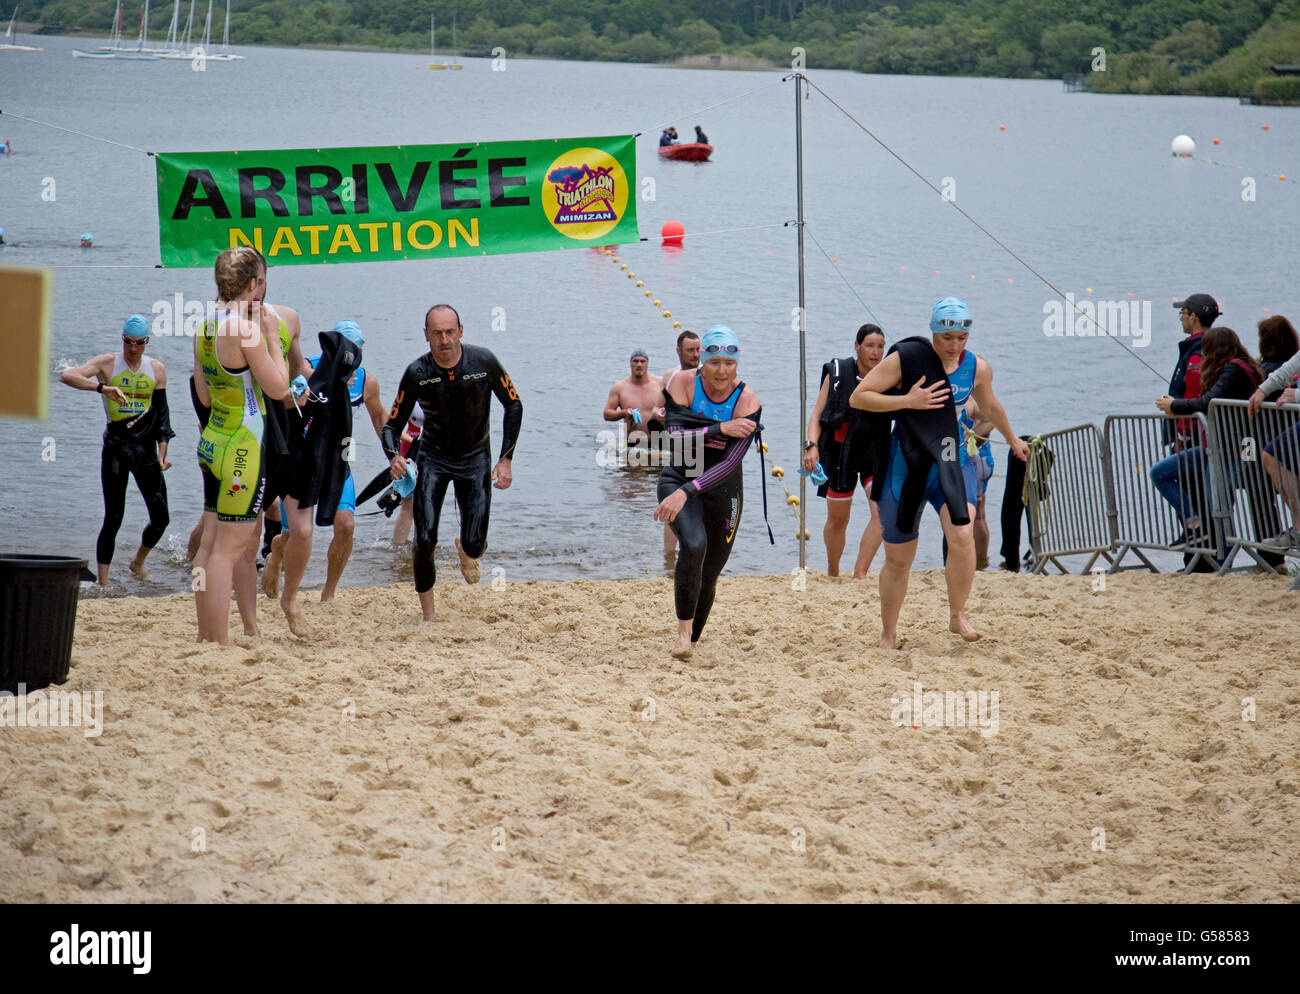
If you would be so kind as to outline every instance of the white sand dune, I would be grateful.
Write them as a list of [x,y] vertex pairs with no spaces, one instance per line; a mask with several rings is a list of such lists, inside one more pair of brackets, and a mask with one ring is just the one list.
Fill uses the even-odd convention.
[[[0,727],[0,900],[65,902],[696,901],[1293,902],[1299,899],[1300,679],[1294,648],[1298,599],[1279,578],[1119,575],[1094,592],[1092,577],[978,576],[970,614],[987,638],[968,645],[948,633],[942,573],[916,572],[904,614],[902,652],[880,652],[877,586],[812,575],[801,592],[785,577],[738,577],[722,581],[714,615],[694,660],[673,661],[670,579],[438,587],[441,625],[420,627],[412,588],[344,589],[333,606],[303,595],[317,640],[291,638],[277,609],[263,601],[263,636],[229,648],[196,645],[190,598],[96,600],[80,604],[70,690],[102,691],[106,714],[99,738],[74,728]],[[917,681],[927,690],[999,692],[998,729],[895,725],[890,696],[911,694]],[[1243,720],[1243,698],[1255,699],[1256,721]]]

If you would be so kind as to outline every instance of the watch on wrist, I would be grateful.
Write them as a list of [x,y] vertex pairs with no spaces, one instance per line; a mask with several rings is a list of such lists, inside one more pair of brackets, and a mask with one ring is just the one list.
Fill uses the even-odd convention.
[[807,441],[804,447],[804,452],[811,448],[816,448],[818,444],[812,441]]
[[102,394],[104,385],[102,382],[98,382],[96,386],[97,393]]

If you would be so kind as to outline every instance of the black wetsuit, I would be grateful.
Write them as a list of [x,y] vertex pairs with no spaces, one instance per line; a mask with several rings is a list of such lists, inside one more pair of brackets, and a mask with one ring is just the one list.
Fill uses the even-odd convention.
[[124,518],[127,481],[133,476],[149,513],[149,522],[142,531],[141,546],[153,549],[161,539],[169,523],[168,499],[163,471],[158,458],[158,444],[173,438],[165,390],[154,389],[150,409],[133,419],[107,422],[104,434],[101,461],[101,479],[105,509],[104,521],[97,539],[96,552],[97,563],[106,565],[112,562],[116,537]]
[[415,533],[414,567],[417,592],[431,590],[436,578],[433,552],[437,542],[441,508],[448,485],[453,483],[461,521],[460,543],[466,556],[477,559],[484,551],[489,523],[492,463],[490,452],[490,394],[495,394],[505,409],[500,458],[513,458],[522,419],[522,406],[514,386],[495,356],[485,348],[463,345],[460,361],[450,370],[438,366],[430,352],[418,358],[403,374],[396,400],[382,434],[384,450],[390,459],[399,454],[401,434],[417,400],[426,414],[417,461],[417,481],[413,502]]
[[[674,579],[676,616],[680,620],[693,620],[691,642],[698,641],[710,613],[716,590],[716,582],[729,557],[743,508],[743,482],[742,459],[754,436],[738,439],[721,434],[721,422],[677,403],[665,392],[665,419],[672,444],[672,461],[662,471],[657,492],[661,502],[682,486],[687,488],[688,499],[670,525],[679,543]],[[689,469],[687,456],[703,437],[703,455],[695,470]],[[743,416],[759,424],[762,410]],[[734,394],[737,401],[745,385],[739,383]]]

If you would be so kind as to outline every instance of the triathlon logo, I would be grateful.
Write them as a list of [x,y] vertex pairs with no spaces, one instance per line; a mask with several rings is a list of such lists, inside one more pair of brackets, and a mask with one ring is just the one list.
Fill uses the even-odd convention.
[[615,228],[624,214],[628,198],[628,183],[623,169],[615,158],[602,150],[591,148],[579,148],[571,150],[553,161],[546,171],[546,182],[543,187],[542,202],[549,221],[562,234],[575,239],[590,240],[598,238]]

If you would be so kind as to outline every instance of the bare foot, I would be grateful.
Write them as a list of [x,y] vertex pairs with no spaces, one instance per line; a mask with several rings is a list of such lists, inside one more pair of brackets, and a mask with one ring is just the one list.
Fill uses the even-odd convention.
[[459,558],[461,571],[467,583],[471,585],[477,585],[480,581],[480,568],[477,560],[471,559],[463,552],[459,538],[457,537],[454,544]]
[[294,601],[286,602],[282,596],[281,605],[287,620],[291,633],[296,636],[303,639],[309,639],[313,637],[313,632],[307,621],[301,606]]
[[878,648],[888,650],[894,650],[898,648],[898,640],[896,635],[887,635],[882,633],[881,639],[878,644]]
[[671,652],[673,658],[684,660],[690,658],[693,652],[695,644],[687,638],[679,638]]
[[148,581],[152,579],[151,574],[145,569],[143,560],[133,559],[129,565],[129,570],[141,580]]
[[260,631],[255,622],[251,623],[245,622],[243,628],[245,636],[256,637],[260,637]]
[[321,603],[332,603],[335,599],[335,593],[323,590],[321,596]]
[[981,639],[982,635],[971,626],[963,614],[958,614],[950,618],[950,631],[955,634],[959,634],[965,642],[973,642]]
[[280,596],[280,575],[284,546],[287,541],[287,536],[283,534],[277,536],[272,540],[270,552],[265,561],[261,577],[261,584],[263,592],[268,598],[275,599]]

